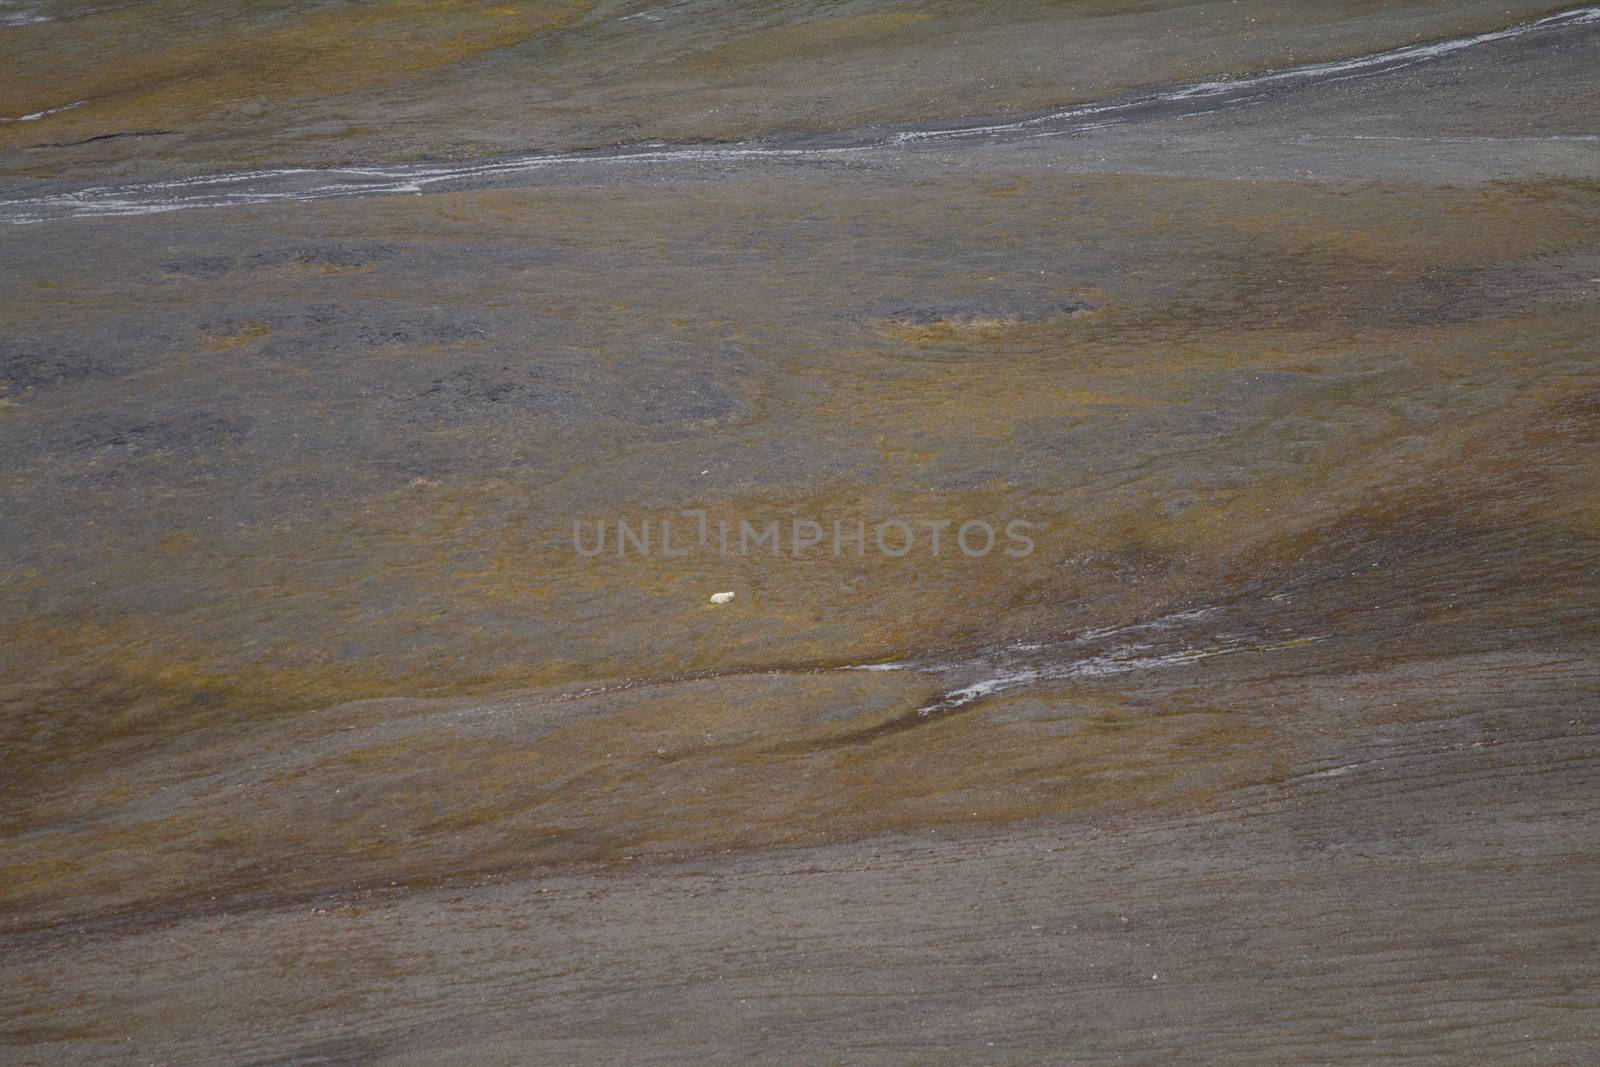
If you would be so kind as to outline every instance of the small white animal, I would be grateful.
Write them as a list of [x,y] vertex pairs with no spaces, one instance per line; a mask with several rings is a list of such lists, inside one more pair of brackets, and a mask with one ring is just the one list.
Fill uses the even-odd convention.
[[735,599],[736,593],[732,591],[714,593],[710,598],[711,603],[717,605],[722,605],[730,602]]

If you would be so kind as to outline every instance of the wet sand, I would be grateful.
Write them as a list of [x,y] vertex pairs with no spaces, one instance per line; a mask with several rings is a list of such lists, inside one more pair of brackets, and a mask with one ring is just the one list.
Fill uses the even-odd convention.
[[[48,199],[138,176],[156,206],[192,171],[323,160],[263,125],[166,155],[4,156],[10,180],[0,228],[0,540],[0,747],[4,761],[0,1037],[15,1062],[1158,1062],[1581,1062],[1600,1037],[1595,981],[1596,712],[1600,707],[1600,97],[1592,80],[1600,23],[1578,19],[1336,76],[1273,78],[1194,99],[1237,66],[1319,62],[1549,13],[1406,5],[1284,16],[1219,59],[1200,36],[1147,69],[1126,66],[1152,24],[1177,35],[1213,7],[999,12],[963,50],[1035,34],[1084,35],[1098,81],[1014,71],[993,95],[907,105],[888,58],[956,54],[956,35],[894,44],[858,21],[794,31],[732,20],[720,63],[772,69],[762,110],[719,125],[651,90],[663,139],[762,138],[753,155],[681,144],[646,159],[452,173],[420,195],[240,196],[220,206],[115,217]],[[1036,523],[1032,554],[582,556],[571,523],[676,517],[687,508],[719,520],[946,518]],[[839,100],[797,123],[783,87],[818,83],[807,48],[840,63]],[[486,95],[512,54],[492,43],[433,72]],[[1090,93],[1104,88],[1118,121],[1022,120]],[[389,154],[354,136],[333,142],[398,169],[436,139],[425,121]],[[527,124],[542,152],[591,143],[568,128]],[[879,72],[852,82],[852,49]],[[28,123],[83,123],[88,107]]]

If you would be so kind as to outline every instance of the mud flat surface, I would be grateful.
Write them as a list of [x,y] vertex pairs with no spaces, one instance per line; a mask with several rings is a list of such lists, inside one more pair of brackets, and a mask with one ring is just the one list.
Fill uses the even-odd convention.
[[[0,1058],[16,1063],[492,1063],[1589,1062],[1600,1037],[1600,82],[1600,11],[1506,4],[952,5],[316,5],[44,5],[0,7],[8,109],[0,131],[0,837]],[[965,554],[950,540],[964,522],[1025,523],[1031,552]],[[715,530],[778,523],[780,551],[719,552]],[[871,529],[898,517],[920,536],[903,556],[873,546]],[[60,56],[126,47],[125,62],[62,72]],[[833,522],[867,524],[864,551],[832,548]],[[618,549],[617,521],[652,530],[654,551]],[[573,526],[613,538],[591,556]]]

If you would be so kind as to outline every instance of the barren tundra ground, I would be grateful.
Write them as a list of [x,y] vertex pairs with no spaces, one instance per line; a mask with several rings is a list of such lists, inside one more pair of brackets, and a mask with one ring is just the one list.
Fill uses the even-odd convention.
[[[0,1060],[49,1063],[1592,1063],[1600,1048],[1600,10],[1527,3],[446,3],[14,2],[0,9]],[[721,553],[715,531],[773,522],[783,542]],[[904,556],[875,545],[874,528],[901,518],[920,538]],[[1000,531],[983,555],[952,544],[969,519]],[[652,551],[618,549],[617,520],[653,531]],[[866,524],[864,550],[835,551],[833,522]]]

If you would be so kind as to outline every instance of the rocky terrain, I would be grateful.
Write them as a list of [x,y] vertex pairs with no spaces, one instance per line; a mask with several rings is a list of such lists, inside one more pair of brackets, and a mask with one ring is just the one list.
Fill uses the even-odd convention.
[[[1199,3],[182,4],[31,0],[0,9],[0,546],[0,1058],[17,1063],[601,1063],[1588,1062],[1600,1041],[1600,791],[1600,10],[1531,4]],[[715,531],[774,523],[780,540],[724,551]],[[896,555],[874,533],[898,520],[919,539]],[[967,522],[999,531],[983,554],[954,539]],[[618,522],[657,540],[619,544]],[[833,539],[861,522],[862,551]]]

